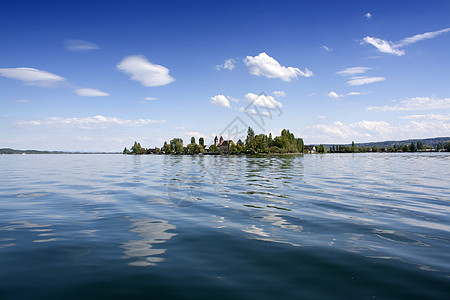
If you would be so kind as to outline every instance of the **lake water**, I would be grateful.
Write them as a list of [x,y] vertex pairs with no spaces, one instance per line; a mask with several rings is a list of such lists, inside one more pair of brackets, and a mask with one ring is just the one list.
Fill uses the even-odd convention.
[[450,299],[450,153],[416,153],[394,154],[373,153],[251,157],[241,156],[161,156],[85,155],[0,155],[0,299],[322,299],[326,298],[355,299]]

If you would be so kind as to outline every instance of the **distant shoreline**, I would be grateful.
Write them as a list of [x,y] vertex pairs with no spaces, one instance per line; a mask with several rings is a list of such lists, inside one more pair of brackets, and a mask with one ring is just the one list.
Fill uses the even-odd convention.
[[61,151],[56,151],[36,150],[20,150],[8,148],[1,148],[0,151],[0,155],[19,155],[46,154],[123,154],[120,152],[81,152]]

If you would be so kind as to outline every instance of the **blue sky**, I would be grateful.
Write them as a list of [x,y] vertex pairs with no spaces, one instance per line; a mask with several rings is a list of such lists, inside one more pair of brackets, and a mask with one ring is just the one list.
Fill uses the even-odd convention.
[[215,135],[223,135],[236,139],[245,135],[246,126],[251,126],[256,132],[277,135],[284,128],[288,128],[308,144],[361,142],[444,136],[450,136],[450,1],[96,1],[42,1],[0,0],[0,148],[81,151],[120,151],[137,140],[145,147],[159,146],[174,137],[181,137],[187,143],[191,136],[204,137],[209,144]]

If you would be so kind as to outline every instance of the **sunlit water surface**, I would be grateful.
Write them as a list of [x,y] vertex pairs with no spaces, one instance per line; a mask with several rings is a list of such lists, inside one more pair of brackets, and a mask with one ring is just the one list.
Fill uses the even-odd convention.
[[384,299],[394,298],[415,299],[450,299],[450,155],[445,153],[373,154],[341,154],[249,157],[241,156],[134,156],[110,155],[0,155],[0,299],[278,299],[323,298]]

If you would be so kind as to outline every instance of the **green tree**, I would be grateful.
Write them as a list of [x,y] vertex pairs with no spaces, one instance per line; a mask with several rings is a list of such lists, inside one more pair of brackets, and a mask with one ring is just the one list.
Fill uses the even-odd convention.
[[183,145],[183,140],[180,138],[175,138],[170,141],[170,145],[173,151],[177,154],[182,154],[184,150]]
[[423,149],[424,147],[423,148],[423,143],[421,141],[417,141],[417,150],[419,150],[419,151]]
[[237,153],[241,153],[245,152],[245,144],[243,143],[241,139],[239,139],[236,144],[236,147]]
[[355,145],[354,141],[352,141],[351,150],[351,152],[355,153],[356,151],[357,153],[357,147]]
[[450,142],[447,142],[444,147],[446,151],[449,151],[450,153]]
[[209,149],[209,152],[214,153],[218,152],[218,147],[215,145],[211,145]]
[[195,138],[193,137],[191,138],[191,142],[186,148],[186,153],[189,154],[199,154],[197,153],[203,152],[203,146],[197,145],[195,142]]
[[131,152],[125,147],[123,151],[123,154],[131,154]]
[[259,153],[265,153],[267,148],[268,148],[268,137],[264,134],[260,134],[254,137],[253,143],[254,149],[253,147],[254,152]]
[[326,153],[326,148],[325,150],[324,144],[323,146],[322,144],[317,147],[317,152],[320,153]]
[[304,143],[302,138],[297,138],[297,147],[298,153],[303,153],[304,151]]
[[250,127],[248,127],[247,135],[246,139],[245,144],[247,151],[251,153],[255,153],[256,151],[256,147],[254,142],[255,136],[254,130]]
[[165,154],[170,154],[172,153],[172,149],[171,145],[166,142],[164,142],[163,150]]
[[135,141],[134,145],[131,148],[131,153],[134,154],[138,155],[140,154],[144,154],[146,153],[146,149],[141,147],[140,143],[139,143]]
[[409,151],[412,152],[416,152],[417,150],[415,145],[412,141],[409,147]]
[[200,144],[203,148],[204,146],[204,139],[205,138],[201,137],[199,139],[199,146]]

